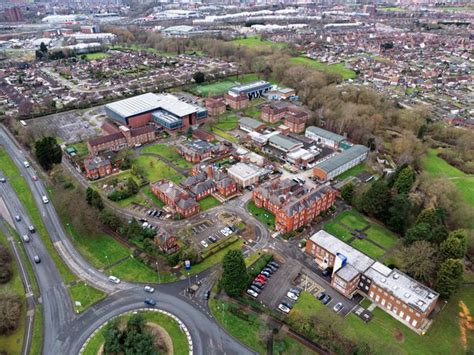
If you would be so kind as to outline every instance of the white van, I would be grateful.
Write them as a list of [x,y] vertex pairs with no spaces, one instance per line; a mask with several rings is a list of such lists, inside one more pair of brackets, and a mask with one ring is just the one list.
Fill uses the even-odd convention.
[[46,195],[43,195],[42,198],[44,204],[47,204],[49,201]]
[[22,236],[22,238],[24,241],[24,242],[28,243],[30,240],[29,236],[25,234],[25,235]]

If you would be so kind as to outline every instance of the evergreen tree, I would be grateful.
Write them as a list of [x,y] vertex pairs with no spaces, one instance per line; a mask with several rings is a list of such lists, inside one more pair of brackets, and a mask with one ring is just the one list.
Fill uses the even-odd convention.
[[360,207],[362,211],[371,216],[376,217],[385,222],[386,215],[388,208],[390,200],[390,196],[388,187],[383,180],[379,180],[372,183],[370,187],[361,197],[360,203]]
[[405,168],[401,170],[396,179],[394,182],[394,186],[398,193],[408,193],[411,189],[415,181],[416,177],[416,176],[415,172],[411,166],[406,166]]
[[194,81],[198,84],[200,84],[204,82],[206,78],[204,73],[200,71],[199,71],[195,73],[194,72],[193,77]]
[[138,185],[132,177],[129,177],[128,181],[127,179],[127,184],[128,192],[132,195],[137,194],[139,190],[139,186]]
[[228,296],[234,297],[238,296],[244,291],[247,286],[249,279],[243,255],[240,250],[230,250],[224,257],[222,262],[223,272],[221,280],[221,284]]
[[448,259],[460,259],[464,258],[467,249],[466,232],[463,230],[457,230],[449,234],[448,238],[441,243],[440,250],[441,257],[445,260]]
[[457,259],[447,259],[440,265],[437,278],[436,290],[439,292],[442,297],[446,299],[450,297],[458,288],[462,282],[463,270],[463,265],[461,260]]
[[53,164],[57,164],[61,163],[62,157],[62,151],[60,147],[57,143],[55,137],[46,137],[42,139],[35,142],[35,153],[39,163],[45,170],[49,170],[52,168]]
[[352,204],[352,202],[355,192],[355,188],[353,184],[352,183],[348,183],[341,188],[341,196],[347,203]]
[[392,199],[391,206],[388,211],[389,217],[387,221],[387,226],[391,229],[397,232],[402,234],[405,232],[408,225],[410,213],[411,213],[412,205],[410,200],[406,194],[399,194]]

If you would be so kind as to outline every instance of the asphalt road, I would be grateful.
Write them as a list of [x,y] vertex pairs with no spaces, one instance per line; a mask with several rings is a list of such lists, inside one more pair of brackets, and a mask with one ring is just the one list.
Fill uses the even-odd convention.
[[[22,163],[26,160],[30,161],[2,127],[0,131],[0,143],[15,162],[28,183],[49,235],[61,257],[76,275],[93,286],[111,294],[108,298],[79,315],[74,314],[69,294],[55,265],[41,239],[35,235],[26,247],[30,262],[35,254],[41,257],[40,265],[32,262],[41,293],[40,301],[43,305],[44,315],[44,333],[43,354],[76,354],[89,335],[101,324],[112,317],[125,311],[143,307],[144,294],[141,287],[130,283],[112,284],[107,281],[107,277],[87,263],[75,249],[65,233],[52,203],[44,204],[41,197],[47,193],[42,181],[33,181],[32,177],[35,173],[33,167],[25,168]],[[164,285],[156,285],[157,306],[178,316],[186,325],[191,333],[195,354],[253,354],[248,349],[224,331],[205,311],[193,306],[190,301],[179,295],[180,290],[186,287],[187,281]],[[1,184],[0,194],[8,203],[8,210],[12,216],[19,214],[23,217],[21,222],[15,222],[15,227],[21,236],[26,233],[30,221],[27,213],[18,199],[9,182]]]

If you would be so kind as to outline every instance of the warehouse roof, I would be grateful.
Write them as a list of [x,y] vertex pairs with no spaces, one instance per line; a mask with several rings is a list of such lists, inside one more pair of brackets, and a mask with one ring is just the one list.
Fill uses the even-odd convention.
[[287,151],[290,151],[296,148],[304,146],[303,145],[303,143],[289,137],[284,136],[280,134],[272,136],[269,139],[269,143],[273,145],[273,146],[280,147]]
[[355,145],[350,148],[337,155],[333,156],[330,158],[318,164],[314,167],[320,169],[327,173],[329,173],[343,165],[351,161],[357,157],[363,154],[368,152],[370,150],[366,146],[360,145]]
[[341,142],[345,140],[345,139],[346,138],[341,135],[332,132],[321,128],[313,126],[309,126],[308,128],[307,126],[306,132],[310,132],[313,134],[317,135],[326,139],[332,140],[336,142]]
[[239,125],[242,125],[253,129],[257,129],[260,127],[265,126],[265,124],[261,122],[251,118],[246,117],[242,117],[239,121]]
[[148,93],[107,104],[106,108],[123,117],[129,117],[156,110],[161,108],[179,117],[191,114],[197,112],[199,107],[187,103],[170,94],[161,94]]
[[258,81],[257,81],[232,87],[229,91],[239,94],[242,93],[246,93],[258,90],[266,89],[271,87],[271,83],[262,80]]

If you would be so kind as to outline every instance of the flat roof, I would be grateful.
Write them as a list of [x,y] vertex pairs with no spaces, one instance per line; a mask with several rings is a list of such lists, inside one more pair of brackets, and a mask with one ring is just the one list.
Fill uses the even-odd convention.
[[324,138],[327,139],[332,140],[339,143],[345,140],[345,139],[346,138],[341,135],[335,133],[315,126],[310,126],[306,128],[306,132],[309,132]]
[[227,172],[231,175],[233,175],[241,179],[247,179],[252,177],[259,176],[266,172],[266,170],[257,166],[252,164],[248,164],[239,162],[239,163],[232,165],[229,169],[228,167]]
[[350,148],[336,155],[331,157],[324,161],[316,165],[315,168],[319,168],[327,173],[329,173],[343,165],[349,162],[363,154],[367,153],[370,149],[368,147],[361,145],[355,145]]
[[271,87],[270,83],[266,81],[260,80],[261,81],[256,81],[240,85],[230,88],[229,92],[230,91],[237,93],[248,92],[260,89],[261,88]]

